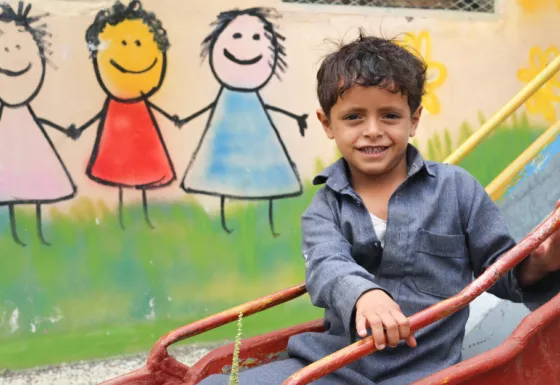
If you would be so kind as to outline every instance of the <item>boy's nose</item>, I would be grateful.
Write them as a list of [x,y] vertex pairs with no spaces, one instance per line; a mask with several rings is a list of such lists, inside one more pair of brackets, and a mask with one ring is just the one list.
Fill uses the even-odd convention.
[[374,119],[370,119],[369,121],[368,119],[363,135],[369,137],[376,137],[381,136],[383,132],[379,125],[379,122],[375,121]]

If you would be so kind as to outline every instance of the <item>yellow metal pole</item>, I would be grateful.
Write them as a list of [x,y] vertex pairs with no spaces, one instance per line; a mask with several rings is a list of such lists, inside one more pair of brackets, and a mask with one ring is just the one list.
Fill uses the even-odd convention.
[[560,120],[548,128],[537,140],[536,140],[518,157],[492,181],[486,188],[487,193],[491,196],[494,201],[502,197],[511,182],[525,166],[527,164],[536,157],[541,150],[549,144],[553,142],[560,133]]
[[450,155],[444,161],[444,163],[457,164],[467,156],[477,145],[510,116],[518,108],[552,77],[560,70],[560,56],[558,56],[503,107],[489,120],[476,131],[475,133]]

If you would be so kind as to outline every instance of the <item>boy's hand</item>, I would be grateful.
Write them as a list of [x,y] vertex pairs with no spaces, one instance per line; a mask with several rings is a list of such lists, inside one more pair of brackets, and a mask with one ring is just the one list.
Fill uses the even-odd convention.
[[[520,267],[519,279],[522,286],[529,286],[535,283],[548,274],[555,271],[560,270],[560,231],[556,231],[537,248],[524,262]],[[555,206],[555,210],[560,210],[560,199]]]
[[364,293],[358,300],[356,306],[356,327],[360,337],[367,337],[367,326],[371,329],[376,346],[378,350],[384,349],[387,343],[391,347],[395,347],[401,339],[405,339],[409,346],[414,348],[417,344],[414,335],[410,333],[410,325],[409,321],[402,313],[399,306],[382,290],[374,290]]

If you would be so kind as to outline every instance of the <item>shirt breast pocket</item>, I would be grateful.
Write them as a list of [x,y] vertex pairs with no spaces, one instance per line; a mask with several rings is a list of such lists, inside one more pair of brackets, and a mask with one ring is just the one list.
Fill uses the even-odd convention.
[[468,284],[471,275],[465,236],[462,234],[440,234],[428,231],[424,229],[420,229],[417,233],[415,248],[414,274],[413,281],[419,291],[423,293],[442,298],[448,298],[457,294]]

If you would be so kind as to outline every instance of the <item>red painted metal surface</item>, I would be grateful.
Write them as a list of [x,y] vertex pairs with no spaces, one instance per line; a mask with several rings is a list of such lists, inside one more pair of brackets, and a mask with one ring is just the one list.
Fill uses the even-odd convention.
[[[239,364],[240,368],[246,368],[263,365],[267,363],[281,359],[283,354],[286,350],[289,338],[294,335],[306,332],[321,332],[325,330],[322,319],[306,323],[252,338],[242,341],[239,353]],[[234,345],[233,343],[214,350],[204,357],[191,368],[190,375],[184,385],[193,385],[212,374],[228,372],[232,364]]]
[[[499,384],[516,385],[527,384],[528,375],[541,380],[529,382],[549,385],[560,384],[560,348],[560,295],[529,315],[503,345],[491,351],[435,374],[412,385],[452,384],[471,385]],[[232,362],[233,344],[226,345],[211,352],[192,367],[182,364],[168,354],[167,347],[174,343],[237,320],[240,312],[248,316],[296,298],[306,293],[305,285],[301,284],[293,287],[247,303],[174,330],[160,338],[151,350],[146,366],[128,374],[106,382],[102,385],[194,385],[211,374],[227,372]],[[441,302],[410,317],[412,331],[417,330],[450,315],[464,307],[494,284],[504,274],[518,264],[556,230],[560,229],[560,208],[548,218],[515,247],[503,256],[482,275],[456,296]],[[244,340],[240,349],[240,365],[245,367],[258,366],[278,359],[285,350],[290,336],[309,331],[322,332],[324,328],[321,319],[307,323]],[[372,338],[366,338],[306,367],[286,380],[283,384],[298,385],[307,384],[356,360],[375,351]]]
[[410,385],[492,385],[496,384],[519,385],[535,384],[550,385],[560,385],[560,293],[558,295],[526,317],[507,340],[503,342],[500,346],[416,382]]
[[[183,364],[168,354],[167,349],[171,344],[216,328],[232,322],[237,321],[240,312],[245,317],[289,301],[306,293],[305,284],[300,284],[295,286],[249,302],[176,329],[161,337],[156,343],[151,350],[145,367],[103,383],[105,385],[171,385],[191,383],[189,377],[202,379],[200,372],[204,369],[207,374],[214,373],[216,366],[213,359],[206,360],[208,366],[201,366],[200,362],[191,368]],[[255,338],[257,350],[253,353],[249,345],[243,349],[248,358],[253,355],[259,357],[265,353],[262,351],[263,341],[268,341],[271,348],[265,351],[272,355],[280,352],[271,350],[282,346],[282,339],[287,345],[287,334],[309,330],[317,330],[317,322],[297,326]]]
[[[434,305],[409,317],[412,332],[416,331],[434,322],[444,318],[463,308],[493,285],[507,272],[516,266],[540,245],[543,241],[560,228],[560,209],[555,211],[526,237],[491,266],[480,276],[457,295]],[[285,380],[282,385],[303,385],[308,384],[357,360],[376,351],[373,337],[370,336],[323,358],[305,367]]]

